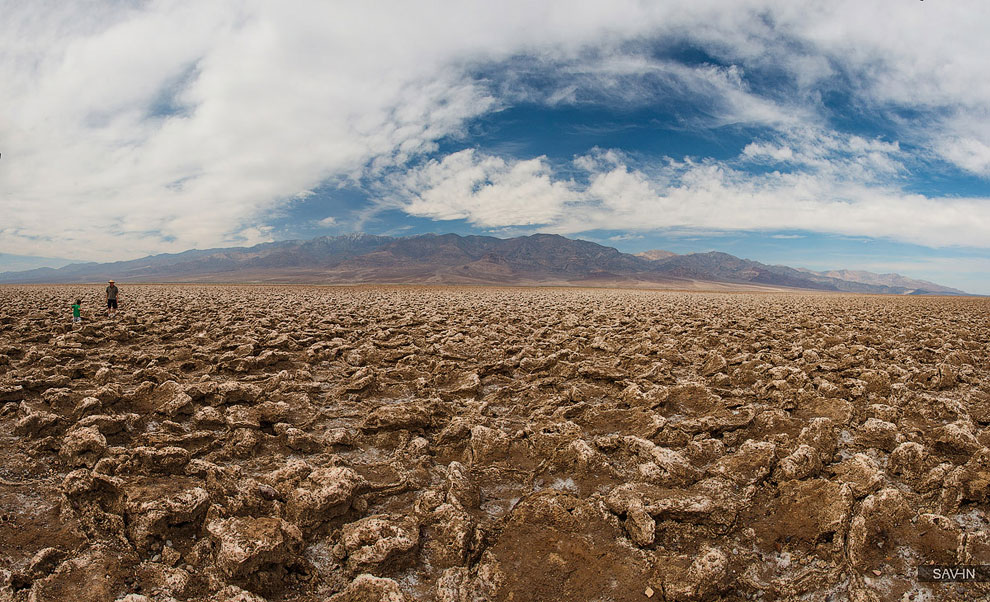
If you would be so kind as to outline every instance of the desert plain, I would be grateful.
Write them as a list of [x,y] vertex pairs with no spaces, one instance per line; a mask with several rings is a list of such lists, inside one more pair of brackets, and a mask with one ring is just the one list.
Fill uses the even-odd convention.
[[[990,300],[979,298],[727,293],[551,288],[122,285],[117,318],[102,316],[103,286],[0,286],[0,601],[234,601],[715,600],[983,600],[990,594],[990,583],[919,583],[918,564],[990,564]],[[81,297],[85,321],[72,325],[69,305]]]

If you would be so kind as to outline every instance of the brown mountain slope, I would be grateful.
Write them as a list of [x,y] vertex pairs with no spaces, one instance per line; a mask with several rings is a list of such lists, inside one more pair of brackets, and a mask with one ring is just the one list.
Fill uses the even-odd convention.
[[362,283],[497,284],[602,286],[768,290],[795,289],[883,294],[961,294],[945,286],[934,289],[906,286],[866,283],[780,266],[771,266],[717,252],[680,255],[658,250],[632,255],[588,241],[543,234],[504,239],[487,236],[424,235],[401,238],[355,234],[337,237],[323,237],[305,241],[283,241],[242,248],[197,250],[105,264],[91,263],[0,274],[0,283],[62,283],[101,282],[112,277],[122,282],[250,282],[339,284]]

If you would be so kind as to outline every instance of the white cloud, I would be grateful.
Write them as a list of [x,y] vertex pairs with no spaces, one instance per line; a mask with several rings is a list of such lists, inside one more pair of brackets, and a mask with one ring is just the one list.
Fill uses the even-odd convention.
[[990,146],[982,141],[969,137],[944,137],[936,142],[936,149],[944,157],[964,170],[983,176],[990,176]]
[[[709,116],[704,128],[749,123],[778,133],[753,142],[743,160],[783,163],[785,172],[757,178],[734,166],[686,162],[640,171],[621,161],[592,171],[587,188],[554,178],[545,159],[513,160],[478,155],[432,161],[405,184],[420,196],[406,207],[413,214],[439,219],[461,216],[484,228],[537,223],[575,229],[583,222],[602,224],[758,227],[813,225],[938,243],[989,239],[985,200],[933,199],[903,193],[893,181],[904,169],[897,143],[836,135],[823,126],[821,86],[838,75],[862,111],[895,115],[904,107],[935,117],[903,122],[904,137],[969,172],[990,177],[990,80],[984,77],[990,7],[980,2],[793,2],[782,0],[701,0],[691,3],[525,1],[436,3],[227,0],[124,3],[109,1],[80,3],[4,3],[0,25],[0,152],[0,251],[100,259],[268,239],[265,217],[328,179],[382,177],[436,150],[439,139],[463,134],[470,119],[527,98],[551,104],[586,102],[652,102],[678,94],[698,100]],[[650,47],[685,41],[696,44],[732,66],[688,66],[653,57]],[[753,90],[745,74],[763,69],[780,75],[795,88]],[[510,71],[522,57],[553,84],[541,91]],[[487,79],[472,76],[487,67],[496,75]]]
[[326,228],[334,226],[337,224],[337,220],[333,216],[329,216],[324,218],[317,221],[316,224],[317,226]]
[[549,224],[561,218],[567,203],[576,199],[571,183],[551,180],[551,169],[543,157],[520,161],[507,161],[501,158],[481,155],[470,149],[446,156],[442,161],[432,161],[404,176],[400,184],[409,200],[402,204],[402,209],[411,215],[441,220],[464,219],[480,227],[493,228],[508,226]]
[[747,145],[743,150],[743,154],[751,158],[757,159],[764,158],[771,159],[778,162],[792,162],[795,158],[794,150],[787,146],[779,146],[764,142],[754,142]]
[[[598,200],[583,213],[585,219],[565,219],[556,224],[557,231],[578,232],[595,228],[637,231],[661,228],[688,227],[734,230],[801,230],[888,238],[933,246],[967,245],[984,248],[990,247],[990,203],[986,199],[932,198],[905,192],[895,186],[881,186],[867,176],[860,180],[852,179],[837,170],[753,173],[722,164],[685,162],[661,168],[655,177],[620,166],[607,172],[594,174],[588,195]],[[604,180],[613,183],[608,187],[598,186]],[[626,199],[630,202],[616,203],[614,199]]]
[[529,3],[330,3],[300,0],[277,3],[228,0],[208,3],[182,1],[127,5],[115,2],[6,4],[0,22],[1,139],[4,145],[0,177],[0,208],[5,214],[0,250],[57,255],[71,249],[97,259],[235,242],[257,235],[253,228],[271,212],[326,179],[376,174],[436,148],[437,139],[460,132],[466,120],[500,106],[485,85],[469,76],[473,66],[495,63],[524,53],[568,58],[586,47],[653,33],[668,9],[640,10],[633,0],[613,4],[553,2],[534,7]]
[[875,139],[867,139],[857,135],[843,135],[820,128],[804,126],[786,130],[777,134],[774,141],[758,140],[745,146],[740,159],[745,162],[762,163],[789,170],[810,171],[843,181],[888,183],[907,172],[899,143]]
[[[711,64],[687,65],[674,60],[652,57],[642,50],[619,47],[604,40],[594,51],[571,55],[551,54],[528,60],[514,60],[509,64],[500,89],[501,96],[510,102],[544,103],[549,105],[593,103],[613,107],[662,105],[676,101],[696,105],[698,115],[686,115],[681,118],[687,125],[709,128],[740,124],[787,128],[819,119],[814,111],[797,104],[762,96],[751,89],[744,79],[744,69],[736,65],[725,67]],[[682,34],[664,31],[676,37]]]
[[[990,6],[977,0],[943,3],[927,2],[905,3],[892,0],[868,3],[846,0],[821,3],[768,2],[767,20],[773,24],[769,31],[753,20],[742,20],[737,32],[721,46],[725,55],[747,64],[769,63],[785,67],[812,100],[818,96],[817,86],[837,72],[841,74],[855,111],[889,116],[902,122],[903,135],[912,137],[912,142],[931,148],[939,157],[963,169],[985,177],[990,175],[977,145],[990,145],[990,126],[986,126],[990,101],[990,82],[979,74],[990,51],[990,37],[984,35],[990,18]],[[969,137],[961,149],[942,138],[948,132],[948,139]],[[907,109],[915,115],[911,118],[898,117],[900,109]]]
[[[732,231],[737,230],[797,230],[894,239],[931,246],[990,247],[990,203],[986,199],[932,198],[905,192],[895,186],[877,184],[873,171],[885,171],[889,166],[868,159],[873,152],[897,150],[889,144],[852,138],[835,142],[842,151],[833,161],[827,153],[816,159],[815,168],[765,173],[745,170],[726,162],[671,161],[638,169],[625,165],[621,152],[599,150],[576,159],[574,165],[588,172],[587,185],[555,178],[544,158],[513,162],[467,150],[430,163],[406,175],[403,185],[405,200],[397,205],[410,214],[441,220],[462,219],[483,227],[540,226],[541,230],[569,234],[598,230],[616,230],[634,233],[663,229]],[[743,158],[752,157],[752,151],[743,153]]]

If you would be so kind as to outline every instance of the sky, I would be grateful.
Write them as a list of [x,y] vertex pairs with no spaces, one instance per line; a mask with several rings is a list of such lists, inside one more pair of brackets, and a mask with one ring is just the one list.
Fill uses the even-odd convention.
[[696,0],[690,2],[422,1],[38,1],[0,0],[0,270],[63,262],[131,259],[150,254],[357,232],[397,235],[444,232],[505,237],[544,232],[591,240],[631,253],[658,247],[680,253],[718,250],[758,261],[822,270],[846,268],[898,273],[990,295],[990,52],[990,3],[961,0],[798,1]]

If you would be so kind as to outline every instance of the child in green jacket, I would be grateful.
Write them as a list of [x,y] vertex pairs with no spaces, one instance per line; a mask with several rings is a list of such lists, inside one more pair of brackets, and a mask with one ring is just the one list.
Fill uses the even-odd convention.
[[73,323],[78,323],[82,321],[81,316],[81,300],[76,300],[75,303],[71,306],[73,315]]

